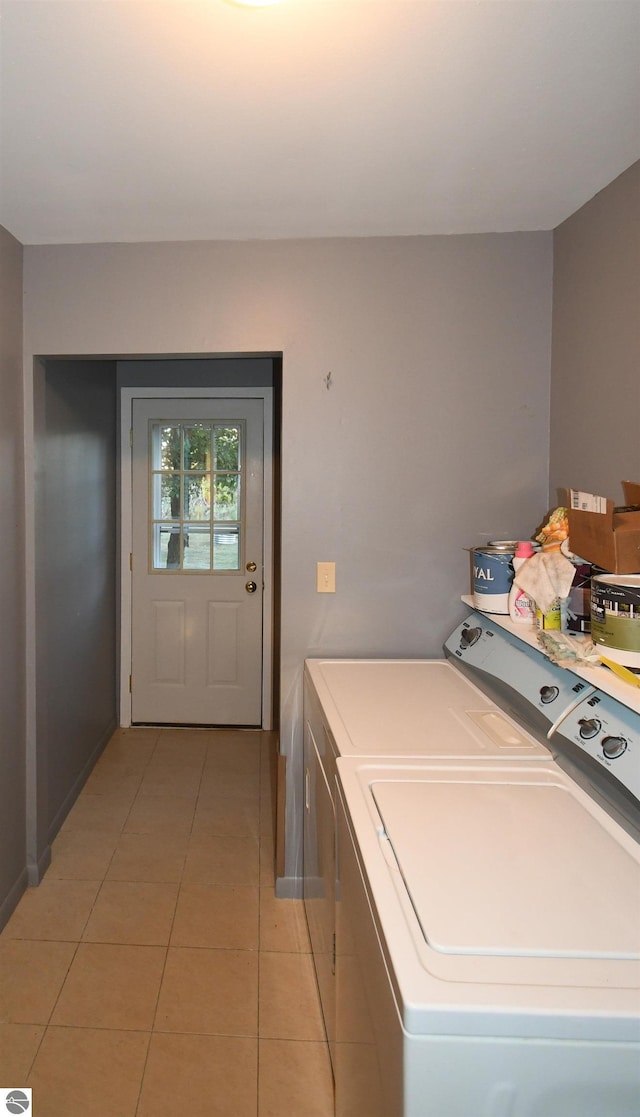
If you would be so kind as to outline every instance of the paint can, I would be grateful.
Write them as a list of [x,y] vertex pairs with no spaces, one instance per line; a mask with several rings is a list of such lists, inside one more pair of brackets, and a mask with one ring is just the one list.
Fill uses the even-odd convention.
[[494,541],[484,546],[475,548],[473,552],[473,593],[474,607],[483,612],[508,615],[508,601],[514,574],[512,561],[517,545],[516,541]]
[[640,574],[621,575],[603,574],[593,576],[591,582],[591,635],[597,651],[601,650],[609,659],[640,673]]
[[591,579],[594,568],[591,563],[576,556],[569,556],[575,571],[573,581],[569,591],[566,607],[566,619],[565,623],[566,631],[571,633],[588,634],[591,629],[591,603],[590,599]]

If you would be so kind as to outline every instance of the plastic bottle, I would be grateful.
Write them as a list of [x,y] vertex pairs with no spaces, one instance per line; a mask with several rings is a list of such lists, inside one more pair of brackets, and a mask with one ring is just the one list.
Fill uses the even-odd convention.
[[537,625],[540,630],[553,630],[560,631],[563,627],[563,611],[560,599],[556,598],[547,613],[543,614],[540,609],[536,609],[536,621]]
[[[535,604],[531,599],[514,581],[509,594],[508,605],[509,615],[512,621],[519,623],[534,624],[536,615]],[[514,576],[525,561],[534,554],[534,547],[530,541],[519,541],[517,546],[513,560]]]

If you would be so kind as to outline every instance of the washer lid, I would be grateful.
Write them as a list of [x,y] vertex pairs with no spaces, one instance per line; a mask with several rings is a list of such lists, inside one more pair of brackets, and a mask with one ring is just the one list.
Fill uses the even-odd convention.
[[514,769],[505,781],[504,774],[468,773],[461,767],[458,771],[435,770],[425,779],[377,779],[369,785],[428,948],[442,955],[507,956],[526,958],[590,958],[635,959],[640,957],[640,867],[629,849],[620,844],[615,830],[606,830],[568,780],[538,781],[530,770],[520,778]]

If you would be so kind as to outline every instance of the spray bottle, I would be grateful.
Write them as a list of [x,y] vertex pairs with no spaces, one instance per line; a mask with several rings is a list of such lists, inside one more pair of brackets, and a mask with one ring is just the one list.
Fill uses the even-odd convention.
[[[514,581],[509,594],[508,603],[509,615],[512,621],[534,625],[536,617],[535,604],[531,599]],[[517,546],[513,560],[514,576],[525,561],[534,554],[533,544],[529,541],[519,541]]]

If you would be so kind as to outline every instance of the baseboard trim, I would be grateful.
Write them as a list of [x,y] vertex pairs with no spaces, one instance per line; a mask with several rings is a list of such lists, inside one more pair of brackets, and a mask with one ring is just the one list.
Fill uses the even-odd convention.
[[0,930],[5,926],[29,884],[27,869],[24,868],[10,890],[0,906]]
[[277,899],[303,899],[303,878],[293,877],[277,877],[275,885],[275,894]]
[[276,820],[276,831],[275,866],[276,878],[284,877],[285,869],[285,832],[286,810],[286,780],[287,774],[286,769],[287,757],[278,751],[277,760]]
[[101,736],[71,787],[49,826],[48,833],[49,844],[53,841],[78,797],[104,749],[118,727],[115,715],[113,720]]
[[49,842],[44,848],[37,862],[33,863],[27,865],[27,874],[29,887],[34,887],[39,885],[51,863],[52,855],[51,845]]

